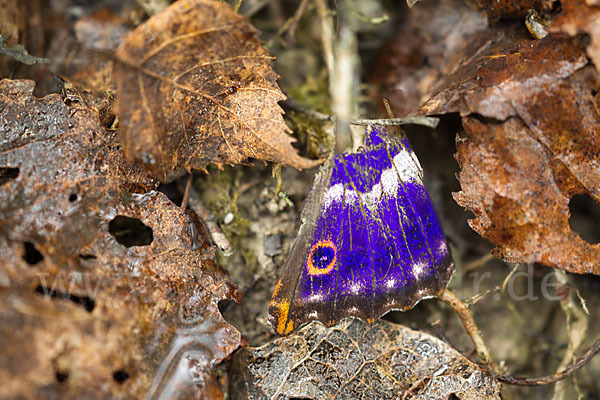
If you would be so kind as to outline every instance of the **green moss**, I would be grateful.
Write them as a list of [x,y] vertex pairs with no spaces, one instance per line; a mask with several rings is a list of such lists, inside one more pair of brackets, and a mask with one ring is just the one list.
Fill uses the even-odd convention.
[[287,91],[290,97],[303,106],[309,109],[327,114],[331,114],[331,102],[329,94],[329,84],[324,69],[322,73],[315,76],[309,75],[305,78],[307,79],[301,85],[290,87]]
[[[241,216],[238,208],[239,188],[240,186],[239,177],[241,170],[227,167],[222,170],[215,167],[208,167],[209,175],[205,177],[199,177],[194,183],[204,205],[216,218],[222,231],[236,251],[243,250],[244,240],[249,234],[249,221]],[[223,221],[230,212],[234,216],[233,220],[228,224],[223,224]],[[228,260],[224,260],[222,254],[217,251],[217,257],[220,264],[226,264]],[[252,258],[256,261],[256,256]]]

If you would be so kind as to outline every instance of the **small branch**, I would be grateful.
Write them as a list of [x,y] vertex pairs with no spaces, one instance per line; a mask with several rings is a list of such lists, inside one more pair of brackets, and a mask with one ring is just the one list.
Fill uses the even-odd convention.
[[268,49],[272,47],[276,40],[281,39],[282,35],[287,31],[290,39],[294,41],[295,31],[300,20],[305,11],[308,1],[309,0],[302,0],[294,15],[285,22],[273,37],[269,40],[265,46]]
[[308,0],[302,0],[301,3],[295,13],[289,26],[288,33],[288,35],[293,41],[295,37],[295,34],[298,24],[306,9],[308,2]]
[[496,371],[498,370],[491,357],[490,353],[474,320],[471,312],[467,305],[460,300],[456,295],[447,289],[442,292],[439,299],[445,302],[456,312],[472,340],[474,344],[479,357],[484,365],[490,369]]
[[404,118],[373,119],[357,119],[351,120],[350,124],[355,125],[369,125],[374,124],[384,126],[406,125],[409,124],[420,125],[429,127],[435,129],[439,123],[439,118],[429,117],[406,117]]
[[[410,124],[426,126],[432,128],[436,128],[440,120],[434,117],[407,117],[403,118],[371,119],[354,119],[350,121],[350,125],[362,125],[364,126],[374,124],[385,126],[407,125]],[[281,103],[284,109],[295,111],[305,114],[319,121],[330,122],[335,122],[336,118],[334,116],[309,109],[299,104],[292,99],[289,98]],[[490,254],[489,258],[494,258],[494,256]]]
[[51,60],[47,58],[38,57],[30,55],[27,51],[22,45],[18,44],[13,45],[9,46],[5,43],[6,39],[5,35],[0,34],[0,53],[13,58],[15,60],[23,64],[29,65],[38,64],[50,64]]
[[193,179],[193,174],[189,173],[184,192],[182,202],[180,207],[183,209],[186,209],[188,204],[190,190]]
[[521,386],[540,386],[554,383],[565,379],[588,363],[600,350],[600,339],[597,340],[589,350],[578,360],[574,364],[555,374],[542,377],[531,378],[515,377],[511,375],[499,374],[493,361],[478,329],[468,308],[458,297],[448,290],[446,290],[440,295],[440,299],[450,305],[460,318],[475,345],[478,354],[488,371],[493,377],[501,382]]
[[468,308],[470,308],[486,297],[490,294],[496,292],[498,292],[502,289],[498,286],[495,287],[491,289],[489,289],[482,293],[478,293],[468,300],[464,302]]
[[504,383],[522,386],[537,386],[551,384],[567,378],[573,373],[587,364],[600,350],[600,339],[598,339],[586,353],[578,360],[573,364],[562,371],[552,375],[548,376],[533,378],[514,377],[510,375],[504,375],[498,374],[492,371],[489,371],[496,379]]
[[315,3],[321,27],[321,38],[325,62],[330,78],[333,74],[334,64],[333,45],[334,35],[333,26],[333,22],[326,0],[315,0]]
[[462,269],[462,274],[465,275],[484,266],[486,264],[492,260],[496,258],[495,256],[490,253],[488,253],[470,262],[465,264]]

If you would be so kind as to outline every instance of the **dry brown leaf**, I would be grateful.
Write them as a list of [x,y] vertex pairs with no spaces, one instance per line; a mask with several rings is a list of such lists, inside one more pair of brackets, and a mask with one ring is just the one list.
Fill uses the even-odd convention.
[[472,400],[499,399],[500,384],[489,373],[467,359],[448,345],[432,336],[380,320],[373,325],[354,318],[343,319],[335,328],[328,328],[317,322],[311,323],[292,336],[281,338],[259,348],[246,348],[237,352],[233,361],[239,375],[233,377],[232,395],[236,398],[269,399],[281,400],[302,398],[319,399],[443,399],[455,397],[462,400]]
[[106,56],[105,52],[116,51],[123,40],[131,30],[128,20],[111,12],[107,9],[103,9],[90,15],[84,16],[78,19],[73,28],[74,36],[66,48],[70,49],[64,56],[58,57],[58,73],[79,86],[96,93],[110,92],[114,95],[116,88],[112,78],[112,68],[113,62]]
[[[573,194],[586,193],[600,202],[600,139],[598,132],[600,117],[594,96],[600,85],[600,79],[592,68],[584,68],[588,62],[578,40],[550,35],[543,39],[534,40],[521,27],[498,31],[495,38],[479,49],[442,83],[440,92],[422,106],[420,113],[429,115],[457,112],[464,116],[474,114],[496,119],[487,122],[488,126],[471,118],[463,121],[469,137],[466,143],[459,143],[460,180],[463,191],[455,197],[458,203],[474,211],[477,219],[471,221],[472,228],[496,245],[495,254],[510,262],[537,262],[578,273],[600,273],[597,263],[599,246],[587,243],[570,229],[568,202]],[[550,169],[532,173],[533,165],[544,165]]]
[[238,14],[226,3],[210,0],[183,0],[175,3],[136,28],[118,50],[114,73],[118,88],[117,112],[120,120],[120,137],[128,158],[139,160],[161,179],[167,179],[182,169],[202,169],[210,163],[223,164],[242,163],[250,157],[262,160],[284,163],[297,168],[311,168],[319,162],[300,157],[291,145],[292,140],[282,117],[282,111],[277,102],[286,98],[276,83],[278,77],[270,65],[273,58],[262,46],[256,36],[256,30],[245,17]]
[[443,114],[451,112],[459,112],[462,116],[474,113],[501,120],[518,114],[514,105],[530,103],[533,97],[548,90],[550,86],[568,77],[588,63],[583,50],[576,40],[551,35],[539,40],[533,40],[523,25],[513,26],[506,29],[494,29],[486,33],[486,41],[478,48],[466,49],[471,53],[462,55],[464,62],[457,63],[452,74],[447,75],[439,85],[435,95],[422,106],[418,114]]
[[422,2],[408,12],[392,38],[379,53],[379,58],[372,64],[371,81],[380,85],[381,89],[372,94],[378,104],[381,97],[389,100],[395,115],[404,116],[414,111],[430,97],[432,88],[442,77],[452,72],[449,68],[454,67],[457,55],[462,54],[464,48],[482,40],[478,33],[486,30],[488,26],[487,18],[480,12],[471,8],[462,0],[441,0],[434,2],[428,1]]
[[581,0],[562,0],[561,5],[562,11],[552,24],[550,30],[554,32],[563,32],[568,34],[574,36],[580,33],[587,33],[590,37],[590,43],[587,48],[587,52],[596,67],[600,66],[600,24],[597,22],[600,17],[600,8],[597,3],[594,7]]
[[473,211],[476,217],[468,222],[474,230],[496,245],[494,254],[510,262],[539,262],[546,265],[559,267],[569,272],[600,274],[600,268],[597,261],[600,257],[600,244],[592,245],[584,241],[569,226],[569,198],[574,194],[586,191],[565,167],[563,163],[532,135],[527,126],[518,118],[510,118],[502,123],[484,123],[474,118],[465,118],[463,122],[468,138],[457,142],[457,159],[461,167],[459,175],[462,191],[455,194],[456,203]]
[[95,112],[83,106],[77,93],[67,92],[69,106],[56,94],[38,100],[32,96],[33,82],[2,80],[0,84],[0,127],[2,134],[0,145],[0,327],[0,347],[4,350],[0,362],[0,398],[143,398],[154,381],[154,389],[161,390],[160,380],[173,378],[171,369],[156,371],[162,358],[171,364],[182,363],[197,373],[187,375],[191,381],[172,381],[171,390],[187,390],[198,398],[220,396],[212,367],[236,348],[240,339],[239,333],[222,319],[216,303],[223,299],[239,299],[239,293],[228,281],[227,274],[216,266],[210,238],[196,215],[182,210],[155,189],[157,182],[139,166],[127,161],[117,143],[116,134],[102,127]]

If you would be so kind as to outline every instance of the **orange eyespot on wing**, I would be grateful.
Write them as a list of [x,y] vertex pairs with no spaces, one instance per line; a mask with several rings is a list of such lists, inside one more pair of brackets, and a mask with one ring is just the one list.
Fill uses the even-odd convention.
[[330,239],[319,240],[315,245],[312,246],[307,259],[307,270],[308,274],[315,276],[327,274],[333,270],[337,260],[337,247]]

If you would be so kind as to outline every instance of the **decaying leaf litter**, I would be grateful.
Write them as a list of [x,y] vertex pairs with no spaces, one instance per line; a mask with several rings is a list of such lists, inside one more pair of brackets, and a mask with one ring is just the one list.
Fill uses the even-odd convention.
[[[3,57],[3,77],[35,79],[39,97],[51,88],[61,94],[38,100],[31,96],[33,84],[4,81],[5,113],[16,112],[21,118],[4,118],[3,142],[1,192],[7,197],[2,210],[2,247],[10,250],[2,264],[4,347],[13,349],[2,361],[5,397],[49,395],[68,397],[141,397],[149,390],[160,393],[170,382],[216,398],[247,373],[239,356],[215,368],[214,364],[238,347],[239,333],[221,318],[216,301],[239,298],[234,281],[246,297],[240,305],[221,303],[222,313],[252,345],[278,346],[265,319],[273,283],[295,234],[297,214],[309,188],[313,172],[282,168],[282,194],[278,194],[267,166],[224,168],[194,178],[196,191],[236,250],[231,258],[217,257],[231,278],[215,265],[207,232],[194,213],[182,211],[154,190],[159,182],[139,165],[125,160],[117,136],[122,119],[115,115],[119,86],[107,80],[113,63],[120,63],[126,74],[142,74],[142,87],[162,94],[178,72],[194,67],[195,58],[184,58],[186,46],[176,55],[182,64],[169,71],[140,64],[141,57],[120,59],[112,54],[132,28],[152,26],[141,7],[132,2],[101,11],[109,2],[83,12],[64,7],[70,13],[9,2],[8,8],[23,16],[18,23],[2,21],[13,32],[6,42],[23,44],[31,55],[52,58],[53,64],[26,67]],[[590,8],[576,2],[562,2],[564,13],[543,1],[538,7],[555,21],[543,42],[529,37],[523,20],[533,5],[525,3],[483,5],[491,20],[460,2],[422,2],[411,9],[365,1],[356,12],[363,72],[386,84],[366,87],[374,100],[361,104],[361,116],[375,116],[382,97],[389,97],[398,117],[417,111],[437,113],[460,112],[465,131],[449,116],[434,133],[418,127],[409,132],[449,239],[456,246],[457,273],[450,287],[464,299],[493,290],[470,308],[492,355],[504,370],[518,376],[545,376],[561,369],[592,343],[598,331],[594,310],[598,282],[592,275],[565,275],[569,286],[550,287],[552,294],[572,301],[548,301],[540,288],[550,269],[537,265],[523,265],[509,275],[510,267],[500,262],[477,262],[491,247],[469,230],[464,213],[448,194],[461,189],[455,181],[454,136],[459,131],[458,157],[462,192],[456,198],[476,213],[471,225],[497,248],[496,254],[513,262],[537,262],[583,272],[594,254],[593,238],[570,218],[569,197],[583,193],[595,197],[593,169],[597,154],[595,79],[593,27]],[[249,16],[268,44],[285,93],[296,95],[283,104],[301,118],[303,109],[331,113],[319,20],[311,2],[295,24],[296,3],[282,3],[262,8],[245,1],[239,11]],[[431,300],[404,314],[392,314],[389,318],[448,340],[453,347],[468,356],[473,347],[451,310]],[[517,388],[503,385],[502,397],[569,398],[579,392],[593,397],[600,391],[594,378],[599,362],[594,360],[559,387]],[[149,167],[160,179],[194,165],[182,155],[199,149],[168,138],[169,130],[157,140],[181,150],[154,154],[162,162]],[[261,84],[228,75],[230,81],[193,89],[223,102],[239,103],[241,83]],[[185,98],[187,81],[171,96],[156,96],[146,115],[177,111],[168,100]],[[146,232],[152,231],[151,241],[127,247],[121,244],[129,231]],[[200,374],[191,377],[174,373],[189,354]],[[424,393],[436,382],[433,376],[416,384],[410,393]],[[44,14],[48,36],[40,36],[40,27],[28,19]],[[311,136],[329,128],[312,114]],[[330,347],[324,354],[331,369],[341,360]],[[178,129],[199,123],[183,111]],[[186,182],[159,186],[171,197]],[[246,111],[281,113],[272,100],[270,106]],[[539,176],[532,184],[523,169],[539,169]],[[398,102],[385,92],[415,93]],[[279,142],[289,146],[285,130],[278,122]],[[399,24],[374,24],[384,14]],[[128,154],[146,163],[153,159],[135,151]],[[303,349],[309,361],[322,352]],[[583,312],[579,295],[586,299],[590,317]],[[360,369],[367,379],[375,380],[375,371]],[[276,72],[268,72],[266,83],[273,86]],[[537,90],[518,91],[525,81]],[[57,84],[51,73],[60,73],[65,82]],[[296,24],[295,35],[281,29]],[[400,56],[380,48],[399,48]],[[560,243],[564,251],[546,251]],[[502,292],[494,291],[510,275]],[[573,120],[581,121],[570,135]],[[74,150],[65,158],[64,146]],[[130,142],[143,147],[143,139]],[[67,28],[74,23],[76,36]]]

